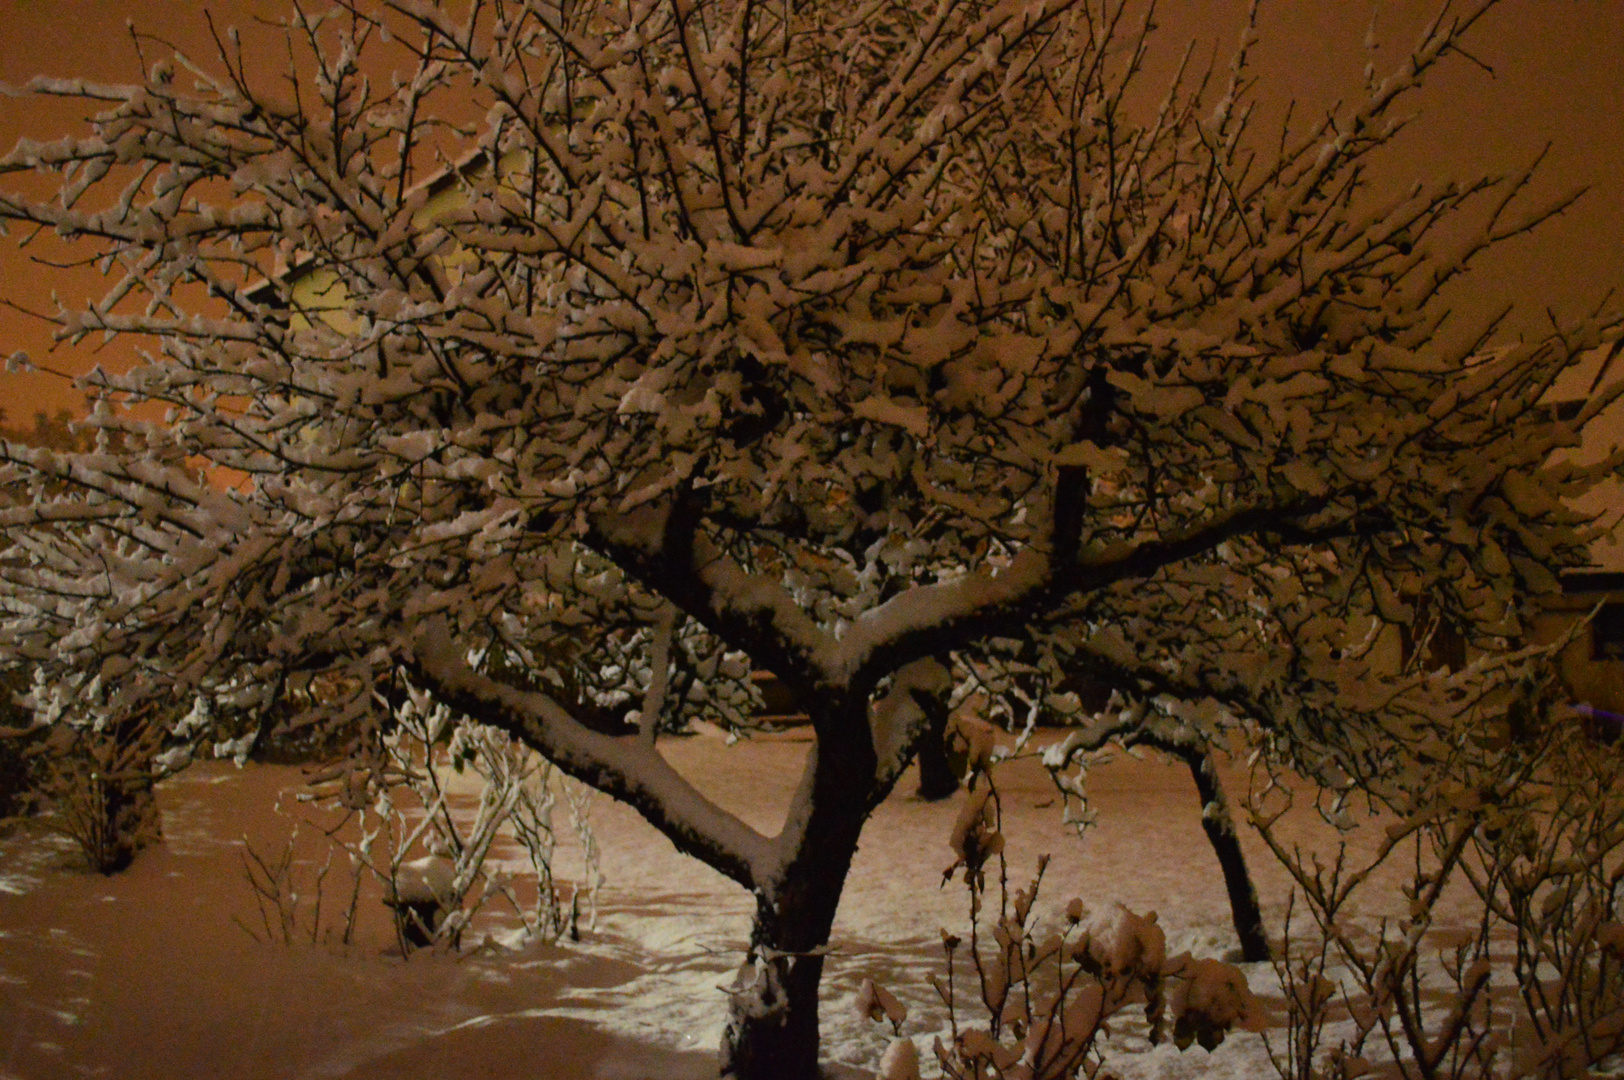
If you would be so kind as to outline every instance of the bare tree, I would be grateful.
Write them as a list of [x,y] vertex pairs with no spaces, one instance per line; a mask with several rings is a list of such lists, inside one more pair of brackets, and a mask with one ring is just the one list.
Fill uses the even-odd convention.
[[[65,340],[106,332],[147,335],[159,351],[124,376],[95,375],[93,427],[123,439],[76,456],[5,443],[4,657],[48,666],[65,695],[99,678],[111,709],[200,694],[259,709],[297,672],[340,671],[354,698],[321,703],[327,723],[376,724],[375,694],[398,671],[450,708],[519,737],[571,774],[632,805],[676,844],[754,893],[757,916],[724,1036],[723,1071],[751,1079],[813,1076],[818,1052],[817,994],[831,922],[865,818],[892,788],[959,673],[1019,641],[1043,670],[1084,669],[1213,737],[1242,718],[1262,725],[1320,774],[1374,778],[1476,697],[1426,695],[1368,661],[1371,627],[1413,619],[1401,597],[1424,594],[1479,646],[1519,634],[1518,596],[1554,585],[1549,567],[1583,560],[1586,522],[1562,501],[1603,470],[1547,464],[1618,391],[1607,387],[1571,419],[1540,409],[1541,396],[1577,353],[1617,333],[1609,316],[1501,350],[1440,346],[1438,290],[1484,249],[1562,207],[1520,207],[1521,174],[1377,195],[1364,171],[1400,125],[1398,106],[1491,4],[1447,5],[1407,59],[1351,107],[1273,138],[1252,133],[1245,41],[1229,73],[1182,72],[1157,106],[1135,108],[1148,29],[1110,0],[567,2],[387,0],[290,15],[287,56],[261,70],[225,33],[208,64],[164,56],[138,86],[34,83],[101,109],[87,134],[13,150],[0,170],[61,175],[58,199],[0,195],[0,218],[88,242],[111,279],[102,302],[56,314]],[[751,668],[774,672],[806,707],[816,740],[781,832],[761,834],[698,793],[660,754],[661,718],[679,702],[736,701]],[[136,420],[127,401],[167,403],[167,423]]]

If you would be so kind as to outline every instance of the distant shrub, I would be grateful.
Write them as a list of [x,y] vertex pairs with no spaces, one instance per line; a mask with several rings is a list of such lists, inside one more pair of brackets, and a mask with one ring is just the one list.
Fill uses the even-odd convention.
[[153,765],[162,729],[141,719],[129,719],[100,728],[57,726],[32,754],[39,794],[50,810],[49,824],[76,841],[90,869],[102,874],[113,874],[127,868],[138,852],[161,838]]

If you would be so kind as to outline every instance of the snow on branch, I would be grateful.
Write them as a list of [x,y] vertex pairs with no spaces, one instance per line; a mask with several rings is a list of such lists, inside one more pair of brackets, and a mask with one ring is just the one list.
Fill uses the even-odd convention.
[[650,745],[637,738],[615,738],[592,731],[543,694],[519,691],[478,673],[465,660],[444,619],[426,619],[415,628],[410,644],[410,664],[437,700],[479,721],[521,736],[544,753],[560,769],[634,807],[681,850],[695,856],[746,887],[753,888],[769,867],[770,841],[699,793]]
[[[91,102],[95,114],[73,138],[15,148],[0,175],[53,181],[53,198],[0,191],[0,217],[47,244],[57,232],[108,276],[100,299],[53,313],[60,336],[145,335],[159,346],[127,373],[86,377],[98,406],[73,450],[0,449],[0,665],[29,663],[65,687],[104,678],[112,708],[253,697],[253,721],[375,726],[400,662],[442,703],[495,724],[635,807],[682,847],[760,891],[764,915],[817,893],[804,876],[846,866],[872,799],[894,782],[931,711],[984,694],[990,709],[1076,718],[1100,688],[1212,736],[1251,723],[1304,759],[1367,775],[1432,729],[1495,709],[1513,675],[1483,663],[1452,680],[1383,662],[1383,642],[1452,625],[1475,655],[1501,655],[1528,632],[1532,596],[1587,560],[1595,526],[1576,501],[1619,465],[1570,453],[1624,387],[1604,378],[1574,419],[1548,400],[1589,351],[1624,339],[1624,319],[1608,310],[1522,346],[1496,342],[1494,325],[1446,340],[1440,288],[1470,272],[1477,255],[1566,204],[1528,205],[1527,170],[1382,191],[1367,168],[1403,124],[1397,107],[1492,3],[1453,7],[1361,100],[1275,138],[1250,129],[1257,90],[1243,44],[1226,79],[1189,65],[1153,96],[1140,85],[1153,25],[1104,0],[572,3],[390,0],[297,11],[285,25],[288,60],[265,70],[222,39],[215,63],[162,63],[129,88],[42,82],[35,91]],[[747,728],[755,673],[772,673],[812,718],[817,740],[785,830],[768,841],[699,795],[654,750],[656,733],[704,717]],[[773,928],[759,943],[778,961],[822,945]],[[319,674],[335,684],[327,702],[287,688]]]

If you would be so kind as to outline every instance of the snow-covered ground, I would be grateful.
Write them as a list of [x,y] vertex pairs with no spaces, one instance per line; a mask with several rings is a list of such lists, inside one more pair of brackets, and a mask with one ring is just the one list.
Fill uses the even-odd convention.
[[[160,787],[165,842],[115,878],[86,873],[66,843],[26,828],[0,842],[0,1079],[29,1080],[64,1077],[268,1080],[435,1078],[672,1080],[713,1075],[727,982],[742,958],[751,904],[741,888],[683,855],[626,808],[598,796],[589,809],[606,876],[595,925],[576,944],[468,947],[459,955],[397,956],[385,910],[373,892],[363,896],[361,938],[351,947],[261,944],[243,926],[264,932],[243,867],[244,844],[265,855],[281,852],[300,775],[295,768],[213,763],[196,767]],[[1099,822],[1082,840],[1063,822],[1055,791],[1036,761],[1018,760],[1000,767],[1011,878],[1024,883],[1040,853],[1052,854],[1039,908],[1058,911],[1074,895],[1098,912],[1115,903],[1158,912],[1171,950],[1220,957],[1236,947],[1219,871],[1202,832],[1194,787],[1184,767],[1121,758],[1091,774]],[[880,1030],[849,1007],[865,978],[886,985],[913,1009],[908,1025],[933,1076],[929,1037],[946,1019],[924,977],[944,969],[939,930],[966,926],[963,886],[939,884],[952,856],[946,841],[963,796],[936,805],[920,801],[910,774],[870,821],[842,902],[823,989],[824,1050],[833,1074],[867,1075],[885,1046]],[[662,744],[681,772],[757,828],[773,831],[808,743],[806,732],[789,731],[732,745],[713,732]],[[1243,1032],[1209,1053],[1164,1046],[1112,1065],[1127,1076],[1272,1076],[1260,1038]],[[1269,922],[1276,933],[1287,893],[1286,877],[1250,834],[1244,837]],[[1267,964],[1244,968],[1266,1004],[1279,990]],[[1292,823],[1303,843],[1329,844],[1333,835],[1304,819]],[[298,852],[319,859],[324,841],[306,828]],[[579,874],[580,852],[561,849],[559,875]],[[493,917],[482,932],[500,936],[503,923]],[[1227,779],[1237,794],[1245,778],[1234,772]],[[329,904],[342,875],[328,878]]]

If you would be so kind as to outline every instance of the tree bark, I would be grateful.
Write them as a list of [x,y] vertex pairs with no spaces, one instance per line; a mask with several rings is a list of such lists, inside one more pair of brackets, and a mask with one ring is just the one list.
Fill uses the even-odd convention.
[[1223,872],[1224,892],[1229,893],[1229,919],[1234,925],[1234,933],[1241,942],[1241,960],[1253,964],[1268,959],[1268,935],[1263,932],[1263,914],[1257,903],[1257,892],[1238,837],[1234,831],[1234,814],[1229,813],[1229,799],[1224,794],[1212,748],[1195,736],[1170,737],[1145,731],[1124,732],[1124,744],[1139,742],[1178,758],[1188,765],[1202,804],[1202,828]]
[[1237,934],[1244,963],[1268,961],[1271,955],[1255,888],[1239,843],[1233,816],[1216,769],[1216,762],[1208,745],[1197,736],[1170,737],[1166,734],[1134,730],[1122,734],[1125,745],[1143,744],[1183,760],[1189,768],[1202,804],[1202,826],[1220,866],[1230,904],[1232,922]]

